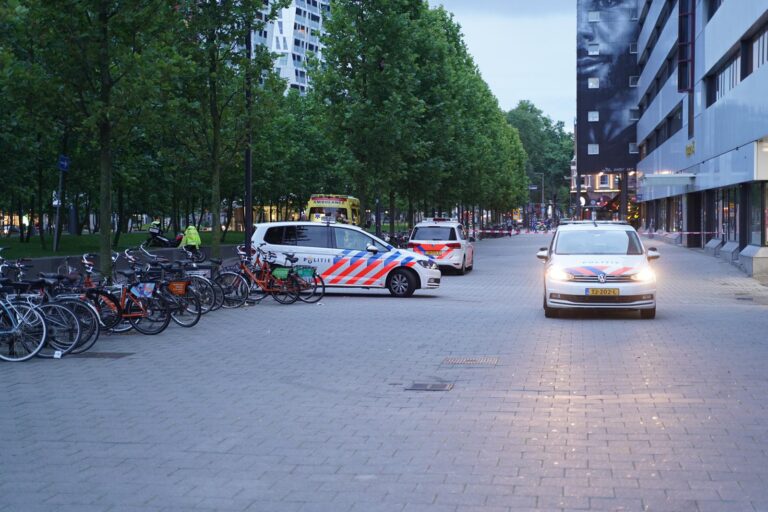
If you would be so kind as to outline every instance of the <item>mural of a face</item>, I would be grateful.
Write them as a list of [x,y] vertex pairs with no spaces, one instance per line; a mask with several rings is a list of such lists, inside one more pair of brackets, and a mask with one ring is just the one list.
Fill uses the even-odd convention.
[[[584,16],[580,16],[578,31],[578,64],[580,72],[588,76],[600,78],[602,88],[604,82],[607,87],[613,86],[611,72],[618,63],[621,57],[628,54],[628,49],[636,31],[637,23],[632,20],[637,4],[636,0],[585,0]],[[589,22],[588,12],[598,12],[600,20],[596,22]],[[599,46],[599,55],[589,55],[589,46],[595,44]]]
[[[579,138],[583,143],[600,145],[599,156],[591,159],[597,168],[618,168],[630,166],[632,160],[628,152],[628,144],[634,141],[634,132],[629,113],[636,105],[636,89],[629,87],[629,77],[637,74],[637,55],[629,52],[631,44],[636,42],[638,30],[637,15],[637,0],[578,0],[577,55],[577,68],[581,96],[579,110]],[[587,111],[598,111],[599,122],[585,122]],[[590,79],[599,79],[598,88],[589,86]]]

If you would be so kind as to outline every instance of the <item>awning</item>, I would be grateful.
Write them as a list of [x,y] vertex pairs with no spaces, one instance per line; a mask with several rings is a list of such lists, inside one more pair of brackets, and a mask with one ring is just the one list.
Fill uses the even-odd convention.
[[681,186],[692,185],[695,179],[696,175],[691,173],[658,173],[656,174],[645,174],[642,179],[642,186],[658,187],[665,186]]

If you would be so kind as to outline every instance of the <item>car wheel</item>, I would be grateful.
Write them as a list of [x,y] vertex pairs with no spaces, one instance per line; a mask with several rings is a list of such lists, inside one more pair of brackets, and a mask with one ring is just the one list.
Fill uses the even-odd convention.
[[654,319],[656,314],[656,309],[655,307],[651,309],[644,309],[640,310],[640,315],[641,319]]
[[387,287],[392,295],[398,297],[409,297],[415,292],[415,280],[410,271],[403,269],[395,269],[390,275],[387,283]]
[[462,265],[458,270],[458,274],[461,275],[465,275],[466,273],[466,256],[463,258]]
[[546,296],[543,300],[543,305],[544,313],[546,318],[555,318],[559,315],[557,309],[549,307],[546,302]]

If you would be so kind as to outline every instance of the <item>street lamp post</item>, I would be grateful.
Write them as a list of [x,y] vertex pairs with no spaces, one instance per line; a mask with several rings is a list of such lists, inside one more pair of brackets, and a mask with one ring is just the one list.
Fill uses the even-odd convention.
[[246,24],[246,54],[247,60],[245,78],[246,126],[246,144],[244,162],[245,185],[244,210],[243,220],[244,222],[244,242],[246,254],[250,255],[251,239],[253,227],[253,208],[252,185],[252,127],[251,123],[252,97],[252,73],[251,68],[252,64],[252,30],[250,16]]

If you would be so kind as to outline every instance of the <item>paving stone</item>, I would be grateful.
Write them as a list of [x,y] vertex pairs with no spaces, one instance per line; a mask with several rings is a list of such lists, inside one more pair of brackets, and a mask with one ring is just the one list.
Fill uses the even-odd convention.
[[[702,252],[660,245],[658,318],[644,322],[633,312],[572,313],[546,320],[541,309],[541,265],[533,255],[549,238],[541,234],[477,242],[477,268],[465,276],[445,275],[440,290],[419,292],[407,301],[390,298],[386,292],[330,293],[321,306],[263,303],[250,309],[213,311],[192,331],[172,326],[159,337],[105,336],[97,351],[132,351],[134,356],[117,360],[67,359],[1,365],[0,426],[5,442],[0,457],[0,511],[74,510],[123,511],[191,510],[429,512],[585,510],[714,511],[768,510],[768,455],[764,447],[768,414],[768,357],[766,305],[735,300],[735,292],[763,297],[768,289]],[[498,357],[498,365],[480,368],[442,365],[445,357]],[[412,382],[448,382],[455,386],[446,393],[404,391]],[[78,393],[61,394],[61,382]]]

